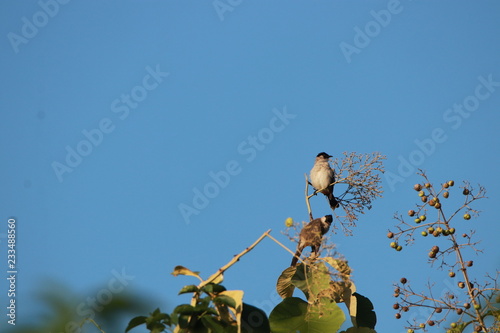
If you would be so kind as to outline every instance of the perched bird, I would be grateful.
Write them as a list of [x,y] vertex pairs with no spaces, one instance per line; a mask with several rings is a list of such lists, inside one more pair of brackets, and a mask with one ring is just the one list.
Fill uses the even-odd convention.
[[335,180],[335,174],[334,170],[330,167],[329,160],[331,156],[324,152],[320,152],[317,156],[313,167],[310,172],[310,180],[313,187],[318,191],[324,194],[327,198],[329,202],[331,209],[333,210],[337,207],[338,203],[336,199],[333,194],[333,185],[331,185]]
[[322,238],[328,231],[332,222],[332,215],[326,215],[326,216],[319,218],[313,220],[306,225],[304,227],[300,232],[299,241],[295,255],[292,260],[291,266],[295,266],[298,262],[298,258],[301,254],[304,248],[311,245],[312,254],[313,252],[317,257],[319,249],[322,242]]

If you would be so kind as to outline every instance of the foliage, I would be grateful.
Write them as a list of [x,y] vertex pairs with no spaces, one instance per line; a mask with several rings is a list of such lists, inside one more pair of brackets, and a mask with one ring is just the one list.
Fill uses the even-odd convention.
[[[92,307],[88,302],[88,295],[96,295],[97,291],[90,292],[87,296],[78,294],[61,284],[53,281],[44,281],[39,294],[38,298],[43,306],[43,313],[27,315],[24,320],[17,324],[8,331],[12,333],[55,332],[94,332],[97,327],[98,331],[103,332],[101,327],[106,327],[109,332],[122,332],[124,327],[121,319],[129,317],[132,314],[139,313],[147,310],[150,303],[157,300],[146,299],[143,295],[133,294],[127,292],[115,293],[107,304],[102,304],[94,303]],[[91,312],[89,316],[83,318],[82,314]]]

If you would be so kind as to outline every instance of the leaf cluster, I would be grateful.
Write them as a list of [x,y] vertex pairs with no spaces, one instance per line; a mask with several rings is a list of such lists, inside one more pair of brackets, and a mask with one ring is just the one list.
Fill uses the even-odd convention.
[[[348,309],[353,326],[348,332],[375,332],[376,316],[370,300],[356,292],[356,287],[350,278],[351,270],[346,261],[329,257],[325,257],[311,263],[304,263],[285,269],[277,280],[277,292],[284,300],[270,313],[270,320],[272,332],[317,332],[337,332],[345,320],[345,315],[337,303],[344,303]],[[295,288],[301,290],[307,300],[292,296]],[[330,269],[334,268],[335,272]]]

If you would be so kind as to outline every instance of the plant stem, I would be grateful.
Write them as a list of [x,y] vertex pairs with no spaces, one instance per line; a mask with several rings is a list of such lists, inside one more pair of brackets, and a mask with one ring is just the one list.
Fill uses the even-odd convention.
[[311,209],[310,202],[310,198],[316,194],[316,192],[315,191],[312,195],[308,195],[308,191],[309,183],[308,179],[307,174],[303,174],[305,175],[306,184],[305,191],[306,204],[308,209],[309,216],[311,222],[313,219],[312,211]]
[[202,282],[198,285],[198,289],[200,289],[218,278],[230,267],[238,261],[244,255],[250,251],[260,242],[267,236],[268,236],[271,231],[271,229],[270,229],[264,233],[252,244],[240,253],[234,256],[227,264],[220,268],[219,269],[216,273],[212,274],[208,279]]

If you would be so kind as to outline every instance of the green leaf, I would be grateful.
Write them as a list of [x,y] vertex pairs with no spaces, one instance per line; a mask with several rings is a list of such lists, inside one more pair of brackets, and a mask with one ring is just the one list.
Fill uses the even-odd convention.
[[361,327],[355,328],[356,327],[352,327],[348,329],[346,330],[348,331],[343,331],[340,333],[377,333],[376,331],[370,328],[365,327]]
[[321,262],[316,262],[310,270],[310,274],[308,284],[309,284],[310,292],[313,296],[314,295],[316,299],[318,295],[324,291],[329,289],[330,285],[331,278],[330,273],[327,268],[325,264]]
[[152,324],[147,326],[151,333],[160,333],[164,331],[166,327],[162,324],[160,323],[156,323]]
[[232,297],[225,295],[220,295],[216,297],[213,300],[214,303],[224,304],[225,305],[234,308],[236,307],[236,302]]
[[195,285],[186,285],[188,286],[184,286],[179,292],[178,295],[179,295],[187,293],[195,293],[199,291],[197,286]]
[[195,313],[196,312],[194,307],[188,304],[181,304],[174,309],[174,313],[181,315],[191,315]]
[[224,291],[227,289],[223,286],[218,284],[210,283],[201,288],[201,292],[202,291],[206,293],[219,293]]
[[269,317],[271,329],[273,333],[286,333],[299,331],[304,333],[307,326],[305,321],[305,317],[307,313],[308,303],[301,299],[296,297],[286,298],[273,309]]
[[369,328],[374,329],[377,321],[376,314],[373,310],[374,308],[372,302],[366,297],[359,294],[355,292],[353,295],[357,301],[356,317],[357,327],[365,327]]
[[278,294],[283,298],[292,297],[295,287],[292,283],[292,278],[295,274],[297,267],[293,267],[291,266],[289,267],[283,271],[278,279],[276,287]]
[[224,328],[221,323],[211,316],[206,315],[201,317],[201,320],[203,324],[206,328],[210,329],[211,332],[218,333],[224,333]]
[[323,298],[320,302],[321,306],[317,307],[315,311],[311,311],[311,308],[306,301],[295,297],[286,298],[272,310],[269,318],[272,333],[281,333],[298,332],[302,333],[317,332],[337,332],[340,327],[345,320],[345,315],[338,305],[330,300]]
[[313,265],[307,266],[303,264],[298,265],[295,273],[293,276],[291,281],[293,285],[301,290],[305,295],[310,302],[314,302],[320,294],[326,293],[330,288],[330,283],[331,279],[330,274],[326,265],[322,262],[318,262]]
[[194,272],[183,266],[178,265],[178,266],[175,267],[173,272],[171,274],[175,276],[182,275],[194,276],[201,280],[202,281],[203,281],[199,275],[199,272]]
[[127,332],[132,329],[138,326],[146,323],[146,316],[139,316],[130,320],[125,332]]
[[262,310],[249,304],[243,303],[243,309],[242,313],[241,320],[242,333],[270,333],[270,327],[269,320],[265,312]]
[[191,317],[192,316],[186,315],[179,315],[178,323],[180,328],[187,328],[189,325],[189,321]]
[[305,277],[309,275],[309,270],[308,266],[301,263],[301,264],[297,265],[295,273],[292,277],[291,282],[294,286],[300,289],[305,295],[306,299],[309,299],[309,289],[307,283],[307,277]]
[[165,323],[169,325],[171,324],[171,319],[169,315],[161,312],[159,308],[158,308],[153,311],[150,316],[145,319],[145,322],[149,330],[149,327],[153,327],[155,323],[156,324]]

